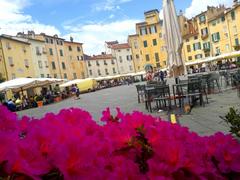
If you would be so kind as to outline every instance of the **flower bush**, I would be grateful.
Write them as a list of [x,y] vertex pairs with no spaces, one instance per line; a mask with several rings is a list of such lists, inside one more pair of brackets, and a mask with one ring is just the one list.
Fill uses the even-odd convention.
[[104,110],[102,120],[106,125],[100,126],[94,121],[89,113],[79,109],[74,109],[62,110],[58,115],[48,114],[42,119],[32,119],[25,117],[19,120],[16,114],[10,112],[4,107],[0,107],[0,179],[79,179],[240,179],[240,144],[229,135],[225,135],[218,133],[209,137],[201,137],[185,128],[178,125],[174,125],[157,118],[138,112],[134,112],[131,114],[124,114],[117,108],[117,116],[112,116],[109,109]]

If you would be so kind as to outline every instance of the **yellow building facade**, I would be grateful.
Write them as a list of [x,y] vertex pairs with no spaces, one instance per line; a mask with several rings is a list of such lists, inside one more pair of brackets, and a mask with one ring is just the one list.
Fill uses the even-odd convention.
[[207,11],[203,12],[189,20],[181,14],[179,17],[179,21],[183,38],[183,59],[187,62],[193,62],[199,59],[204,59],[211,56],[217,56],[223,54],[232,52],[236,50],[240,50],[239,42],[240,36],[240,5],[237,1],[232,7],[227,9],[223,6],[215,7],[208,7]]
[[[163,24],[159,17],[159,12],[156,8],[155,10],[148,11],[144,13],[145,18],[145,22],[137,23],[136,26],[136,33],[135,40],[139,42],[140,55],[140,59],[142,60],[139,60],[144,62],[137,63],[135,63],[141,65],[140,69],[142,69],[148,64],[155,68],[159,68],[158,69],[167,67],[166,66],[166,62],[167,56],[164,39],[163,38]],[[132,45],[133,53],[134,53],[138,54],[137,50],[134,50],[134,41]],[[131,37],[131,35],[129,40],[135,39]]]
[[33,66],[31,50],[30,43],[29,44],[27,40],[20,40],[14,37],[6,35],[2,35],[1,37],[0,35],[1,47],[1,51],[0,55],[2,60],[1,61],[0,66],[1,72],[6,80],[9,80],[21,77],[35,77],[34,69]]
[[3,50],[1,40],[0,42],[0,80],[7,80],[8,78],[7,79],[6,69],[6,65],[3,53]]
[[73,38],[72,41],[66,41],[64,42],[64,46],[65,58],[67,58],[68,63],[71,70],[70,70],[68,75],[68,79],[83,79],[87,77],[87,73],[86,66],[84,60],[84,55],[83,50],[82,43],[73,42]]
[[134,68],[136,72],[139,72],[144,70],[145,62],[142,57],[141,54],[141,49],[139,48],[140,44],[140,42],[139,35],[135,34],[136,35],[129,35],[128,38],[128,44],[130,45],[132,53],[133,60],[134,64]]
[[69,78],[68,75],[71,74],[71,70],[65,54],[64,51],[64,39],[60,38],[56,35],[52,36],[47,35],[43,33],[42,33],[35,36],[37,39],[44,40],[45,42],[46,52],[49,64],[50,70],[52,77],[57,78],[67,79]]
[[232,8],[228,10],[225,14],[225,19],[227,20],[229,32],[230,42],[232,51],[236,50],[240,50],[240,17],[240,3],[235,2],[235,3]]

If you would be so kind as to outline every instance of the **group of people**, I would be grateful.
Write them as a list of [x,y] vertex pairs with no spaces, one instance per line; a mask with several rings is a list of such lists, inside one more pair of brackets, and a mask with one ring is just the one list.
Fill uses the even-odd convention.
[[133,84],[136,80],[135,81],[134,77],[125,77],[123,78],[115,79],[107,80],[103,80],[98,82],[98,86],[97,89],[101,89],[113,87],[123,85],[129,85]]
[[55,100],[58,96],[61,99],[65,99],[74,95],[75,95],[77,99],[79,99],[80,93],[80,91],[76,84],[72,86],[71,90],[67,89],[66,89],[62,91],[61,90],[58,84],[53,88],[42,88],[41,92],[38,95],[37,93],[33,95],[26,96],[24,93],[14,93],[13,97],[9,99],[4,101],[3,104],[4,105],[11,111],[15,112],[16,111],[32,108],[38,107],[38,102],[40,101],[44,104],[42,105],[47,105],[55,102]]
[[76,99],[80,99],[80,90],[78,86],[76,85],[78,84],[73,84],[71,87],[71,91],[72,95],[75,95],[76,97]]
[[15,93],[13,97],[9,99],[4,102],[3,101],[3,105],[5,105],[9,110],[13,112],[21,110],[30,108],[37,107],[37,102],[39,99],[39,95],[30,96],[29,98],[25,95],[21,95],[21,97],[19,93]]
[[159,81],[164,82],[164,80],[167,76],[167,71],[164,71],[161,70],[157,71],[153,72],[155,71],[148,71],[146,75],[146,80],[149,81]]
[[197,67],[191,66],[188,70],[188,74],[193,74],[195,73],[208,72],[222,70],[229,69],[233,69],[238,67],[239,66],[235,63],[237,62],[231,62],[227,61],[226,63],[210,64],[205,64],[201,67]]

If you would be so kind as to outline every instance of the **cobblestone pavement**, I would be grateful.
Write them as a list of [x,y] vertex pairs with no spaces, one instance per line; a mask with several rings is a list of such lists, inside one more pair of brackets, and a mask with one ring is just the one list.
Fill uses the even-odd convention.
[[[97,121],[100,119],[102,110],[103,110],[107,107],[114,109],[119,106],[123,112],[142,111],[140,112],[148,113],[145,109],[144,104],[138,104],[137,99],[137,95],[135,85],[126,86],[128,85],[101,90],[91,93],[81,95],[81,99],[77,100],[73,99],[73,98],[65,100],[61,102],[39,108],[31,109],[19,112],[18,113],[19,116],[27,115],[31,117],[35,117],[39,118],[44,116],[45,113],[49,112],[58,113],[61,109],[65,108],[76,107],[86,110],[92,114],[93,118]],[[194,107],[190,115],[183,115],[179,116],[179,120],[181,125],[188,127],[193,131],[197,132],[201,135],[210,135],[216,132],[221,131],[227,133],[229,130],[228,126],[218,117],[220,116],[224,116],[228,111],[230,107],[240,108],[240,100],[237,96],[237,91],[229,90],[222,93],[209,96],[210,100],[208,105],[207,103],[205,107],[199,107],[201,106]],[[168,120],[168,112],[162,112],[160,113],[156,112],[151,115],[164,119]]]

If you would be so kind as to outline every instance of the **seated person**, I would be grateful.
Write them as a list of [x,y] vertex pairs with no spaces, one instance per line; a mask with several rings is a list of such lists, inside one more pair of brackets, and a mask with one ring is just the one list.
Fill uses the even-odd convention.
[[22,110],[22,100],[18,97],[15,102],[16,108],[16,110]]
[[13,103],[12,99],[9,99],[8,103],[7,101],[7,106],[10,111],[15,112],[16,110],[16,106],[14,102]]
[[23,94],[22,101],[22,105],[24,109],[27,108],[28,108],[28,100],[26,96],[24,95]]

